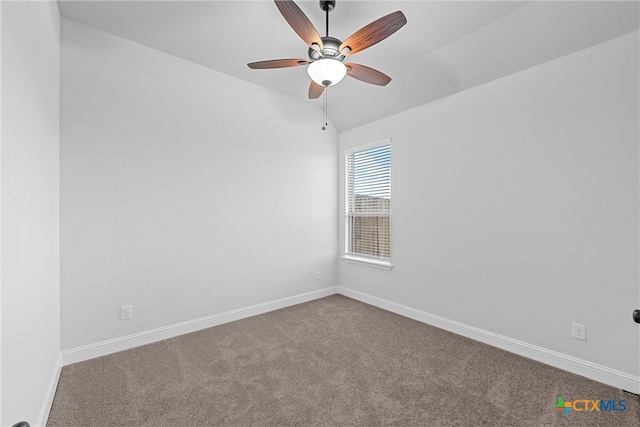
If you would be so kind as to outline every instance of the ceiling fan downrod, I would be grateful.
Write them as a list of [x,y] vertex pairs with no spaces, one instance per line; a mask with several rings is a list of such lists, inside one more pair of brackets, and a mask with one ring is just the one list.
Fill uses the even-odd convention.
[[329,37],[329,12],[331,12],[335,7],[335,0],[321,0],[319,1],[321,10],[325,11],[326,17],[326,37]]

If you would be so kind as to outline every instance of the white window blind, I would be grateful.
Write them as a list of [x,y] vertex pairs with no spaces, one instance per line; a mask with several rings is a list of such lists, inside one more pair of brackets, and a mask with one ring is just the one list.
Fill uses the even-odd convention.
[[391,147],[388,139],[382,143],[375,144],[366,148],[350,150],[345,153],[345,254],[385,260],[390,260],[391,256]]

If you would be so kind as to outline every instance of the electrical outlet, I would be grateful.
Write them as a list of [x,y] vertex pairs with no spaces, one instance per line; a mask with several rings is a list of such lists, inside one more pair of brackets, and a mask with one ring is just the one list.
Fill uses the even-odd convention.
[[132,306],[122,306],[120,309],[120,319],[123,320],[131,319],[132,317]]
[[320,271],[317,271],[316,274],[316,281],[319,281],[320,279]]
[[579,324],[575,323],[572,323],[572,336],[573,338],[586,341],[586,326],[584,325]]

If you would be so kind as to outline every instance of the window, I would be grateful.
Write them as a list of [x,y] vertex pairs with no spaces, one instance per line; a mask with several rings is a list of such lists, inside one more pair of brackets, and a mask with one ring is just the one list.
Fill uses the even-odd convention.
[[389,139],[377,143],[352,149],[345,151],[345,259],[364,262],[377,266],[391,268],[391,149]]

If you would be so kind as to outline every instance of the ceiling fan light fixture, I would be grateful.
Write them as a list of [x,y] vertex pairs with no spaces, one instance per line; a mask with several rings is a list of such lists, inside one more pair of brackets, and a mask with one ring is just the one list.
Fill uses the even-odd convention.
[[344,63],[338,60],[329,58],[325,58],[312,62],[307,68],[307,72],[310,78],[316,83],[324,87],[332,86],[340,82],[345,76],[347,72],[347,68]]

